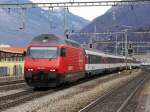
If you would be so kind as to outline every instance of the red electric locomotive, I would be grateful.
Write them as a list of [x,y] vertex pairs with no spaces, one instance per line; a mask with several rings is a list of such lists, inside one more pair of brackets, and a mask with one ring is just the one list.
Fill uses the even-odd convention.
[[55,86],[61,83],[66,82],[70,82],[74,81],[83,77],[85,77],[85,67],[86,55],[84,50],[79,44],[74,41],[60,38],[52,34],[43,34],[34,38],[29,46],[28,46],[26,55],[25,59],[24,76],[26,81],[28,85],[35,87],[48,87]]

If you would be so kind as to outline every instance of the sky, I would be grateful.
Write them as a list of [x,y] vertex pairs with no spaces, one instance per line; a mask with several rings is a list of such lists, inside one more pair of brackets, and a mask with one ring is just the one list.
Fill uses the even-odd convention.
[[[74,7],[69,8],[69,11],[72,12],[72,13],[82,17],[86,19],[91,21],[92,20],[98,16],[102,15],[111,7],[109,6],[99,6],[95,7],[76,7],[72,8]],[[108,0],[31,0],[29,1],[36,2],[67,2],[72,1],[79,2],[94,1],[110,1]]]

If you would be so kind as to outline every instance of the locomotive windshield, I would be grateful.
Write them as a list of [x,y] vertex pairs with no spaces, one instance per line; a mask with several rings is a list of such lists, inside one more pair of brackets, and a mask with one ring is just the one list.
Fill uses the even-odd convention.
[[58,51],[57,47],[32,47],[28,49],[28,51],[27,55],[33,58],[46,58],[44,59],[55,58],[57,55],[58,57],[58,52],[56,51]]

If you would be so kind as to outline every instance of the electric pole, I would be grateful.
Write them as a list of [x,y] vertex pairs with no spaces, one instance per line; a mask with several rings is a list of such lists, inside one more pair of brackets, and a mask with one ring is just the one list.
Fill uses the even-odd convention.
[[125,29],[125,58],[126,68],[127,71],[128,67],[127,69],[127,62],[128,64],[127,60],[128,54],[128,29]]

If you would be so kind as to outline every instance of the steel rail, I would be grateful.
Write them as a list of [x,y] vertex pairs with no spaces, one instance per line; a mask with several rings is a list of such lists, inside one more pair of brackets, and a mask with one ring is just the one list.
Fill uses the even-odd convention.
[[12,84],[7,85],[3,85],[1,86],[0,84],[0,90],[4,91],[7,90],[14,90],[14,89],[27,87],[27,84],[24,82],[20,83]]
[[0,97],[0,110],[4,110],[13,106],[20,105],[18,104],[25,103],[27,101],[31,100],[35,98],[41,97],[48,94],[52,93],[56,91],[56,89],[52,90],[51,90],[44,92],[36,92],[32,90],[28,90],[24,91],[14,94],[6,96]]
[[[36,92],[31,89],[26,90],[21,92],[9,95],[0,97],[0,112],[2,109],[2,111],[11,107],[14,106],[24,103],[27,101],[29,101],[33,99],[41,97],[46,95],[49,94],[65,89],[75,86],[79,84],[87,82],[92,80],[98,78],[98,74],[97,76],[89,78],[90,79],[84,79],[79,81],[75,83],[73,83],[69,85],[59,86],[61,87],[56,88],[46,91],[42,92],[44,91],[39,91],[41,92],[38,91]],[[106,81],[111,80],[115,78],[122,77],[124,76],[122,75],[115,75],[113,74],[108,77],[105,77],[100,80],[103,82],[108,82]]]
[[[78,111],[81,112],[87,112],[91,110],[91,108],[95,107],[97,105],[102,102],[106,99],[117,91],[125,86],[127,84],[123,84],[123,85],[119,87],[112,90],[108,91],[102,96],[101,96],[94,101],[92,102],[88,105],[80,110]],[[147,79],[145,78],[143,79],[141,79],[139,85],[138,83],[138,87],[137,85],[135,90],[133,87],[134,90],[132,92],[125,100],[121,105],[117,111],[117,112],[121,112],[124,107],[125,109],[125,107],[130,99],[130,98],[134,97],[133,96],[141,86]],[[136,79],[133,79],[128,82],[128,83],[133,81]]]
[[4,96],[1,96],[0,99],[0,105],[1,103],[2,102],[3,102],[7,100],[11,100],[21,96],[25,94],[29,94],[29,93],[34,91],[31,89],[27,89],[29,90],[25,90],[15,93]]
[[15,80],[11,81],[0,81],[0,86],[9,85],[13,84],[22,83],[25,81],[23,80]]
[[147,79],[145,79],[141,81],[134,90],[126,99],[122,104],[118,110],[116,111],[118,112],[122,112],[125,107],[126,107],[128,103],[133,97],[141,87]]
[[[124,77],[123,75],[115,74],[115,75],[114,74],[111,74],[109,77],[103,77],[100,81],[101,81],[100,83],[104,83],[107,82],[108,80],[112,80],[117,78]],[[47,105],[46,103],[45,105],[39,106],[32,110],[31,110],[31,112],[37,112],[39,109],[44,108],[45,105]],[[90,81],[91,79],[85,79],[85,81],[82,81],[82,80],[81,81],[80,80],[78,84],[81,84],[82,83]],[[77,84],[74,84],[71,87],[76,86]],[[95,80],[97,77],[94,77]],[[92,78],[93,79],[93,78]]]

